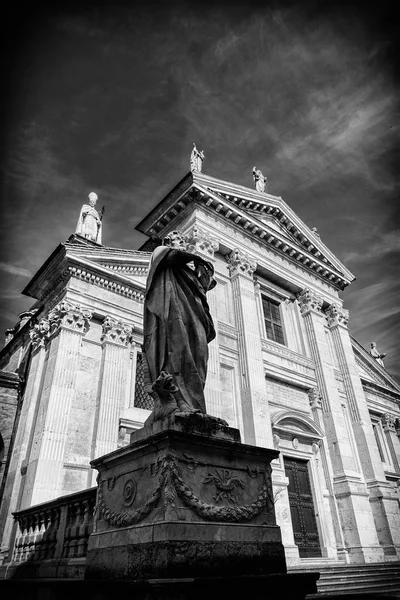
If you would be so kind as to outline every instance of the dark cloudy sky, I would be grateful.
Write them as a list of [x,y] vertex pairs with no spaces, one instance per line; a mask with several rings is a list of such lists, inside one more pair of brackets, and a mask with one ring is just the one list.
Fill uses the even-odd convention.
[[342,295],[351,316],[350,331],[367,349],[371,340],[387,353],[386,367],[400,375],[399,278],[399,82],[395,59],[398,28],[391,2],[364,3],[322,2],[205,3],[197,2],[127,4],[109,7],[98,3],[56,4],[20,3],[4,22],[2,39],[7,57],[3,71],[3,130],[0,321],[1,330],[14,324],[17,314],[32,304],[19,293],[55,247],[73,233],[81,206],[90,190],[99,193],[99,206],[106,205],[103,244],[135,249],[145,238],[134,230],[135,223],[188,171],[192,141],[205,151],[204,173],[252,187],[251,169],[255,163],[268,177],[270,191],[281,196],[309,226],[317,226],[324,242],[358,278]]

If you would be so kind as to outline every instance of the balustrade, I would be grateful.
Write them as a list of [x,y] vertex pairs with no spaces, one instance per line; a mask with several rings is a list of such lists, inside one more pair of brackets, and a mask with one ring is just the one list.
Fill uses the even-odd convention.
[[89,536],[92,531],[97,488],[91,488],[80,492],[58,498],[52,501],[40,504],[14,513],[14,519],[18,522],[18,527],[12,560],[13,564],[32,560],[41,561],[47,559],[85,557]]

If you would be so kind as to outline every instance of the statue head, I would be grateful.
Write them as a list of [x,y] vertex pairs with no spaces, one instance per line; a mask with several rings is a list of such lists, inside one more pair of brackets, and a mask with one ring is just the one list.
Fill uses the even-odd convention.
[[375,348],[376,346],[376,342],[371,342],[371,348]]
[[90,192],[88,196],[90,206],[93,207],[94,207],[98,199],[98,197],[96,193],[94,192]]
[[176,249],[180,249],[185,250],[186,248],[186,241],[184,236],[181,231],[175,230],[169,233],[164,239],[163,243],[165,246],[169,246]]

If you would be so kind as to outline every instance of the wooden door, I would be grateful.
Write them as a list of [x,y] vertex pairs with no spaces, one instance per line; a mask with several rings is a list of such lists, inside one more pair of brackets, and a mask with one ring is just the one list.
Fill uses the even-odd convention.
[[292,522],[295,542],[299,549],[299,554],[301,558],[321,556],[320,544],[315,515],[313,499],[308,470],[308,465],[307,461],[300,460],[289,458],[284,458],[285,471],[289,481],[288,491]]

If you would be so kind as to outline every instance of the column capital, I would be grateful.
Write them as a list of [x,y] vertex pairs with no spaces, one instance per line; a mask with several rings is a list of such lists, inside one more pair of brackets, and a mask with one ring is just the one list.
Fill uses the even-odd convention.
[[231,251],[231,253],[226,256],[226,259],[228,263],[228,267],[229,275],[232,277],[239,274],[248,276],[252,278],[257,266],[256,261],[249,257],[247,254],[236,248]]
[[328,324],[329,327],[334,327],[340,325],[346,328],[349,320],[349,311],[336,304],[331,304],[325,311]]
[[101,340],[102,342],[120,344],[118,345],[127,346],[132,340],[132,335],[135,327],[121,321],[118,321],[110,316],[107,315],[104,319],[102,325],[102,331],[103,329]]
[[297,296],[297,298],[299,305],[301,313],[304,316],[311,311],[313,311],[317,313],[321,313],[322,306],[323,302],[323,298],[318,294],[308,288],[304,288]]
[[214,260],[214,254],[219,248],[219,241],[205,230],[194,224],[188,231],[185,236],[185,240],[187,244],[187,251],[201,256],[209,260]]
[[33,350],[36,350],[37,348],[44,347],[50,336],[50,323],[48,319],[43,319],[43,318],[30,329],[29,334]]
[[395,416],[388,413],[386,413],[382,415],[381,420],[383,427],[385,431],[391,431],[395,432],[396,430],[396,418]]
[[84,335],[89,330],[89,323],[92,317],[92,311],[64,300],[49,311],[48,318],[50,324],[51,334],[53,334],[61,328],[65,328]]
[[320,392],[318,388],[312,388],[308,390],[309,403],[312,410],[313,409],[322,409],[322,397]]

